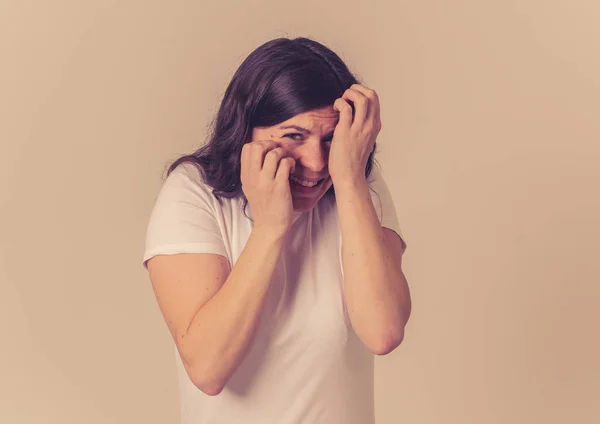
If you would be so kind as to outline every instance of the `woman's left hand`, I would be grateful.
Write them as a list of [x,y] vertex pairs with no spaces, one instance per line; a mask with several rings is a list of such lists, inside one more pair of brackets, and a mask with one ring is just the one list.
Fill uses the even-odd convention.
[[[329,153],[328,168],[333,184],[364,179],[367,160],[372,151],[378,134],[382,127],[380,116],[380,108],[378,96],[375,91],[358,84],[353,84],[343,95],[334,102],[333,108],[340,113],[339,120],[335,128]],[[352,101],[354,108],[354,117],[351,105],[346,101]]]

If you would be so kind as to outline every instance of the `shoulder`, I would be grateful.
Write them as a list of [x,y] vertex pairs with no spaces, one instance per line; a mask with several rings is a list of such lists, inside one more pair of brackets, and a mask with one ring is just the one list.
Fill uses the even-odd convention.
[[189,162],[184,162],[177,165],[168,175],[165,180],[161,191],[171,194],[178,197],[182,196],[185,198],[203,198],[207,200],[217,200],[212,192],[212,188],[206,183],[202,172],[199,165]]
[[190,185],[197,185],[203,188],[209,187],[206,183],[200,168],[197,164],[189,162],[182,162],[175,167],[169,174],[164,182],[176,181],[182,183],[186,183]]
[[169,227],[174,221],[194,223],[201,219],[212,219],[220,213],[221,205],[217,198],[212,192],[212,188],[205,182],[201,171],[195,163],[184,162],[176,166],[165,178],[156,198],[151,217],[151,226]]

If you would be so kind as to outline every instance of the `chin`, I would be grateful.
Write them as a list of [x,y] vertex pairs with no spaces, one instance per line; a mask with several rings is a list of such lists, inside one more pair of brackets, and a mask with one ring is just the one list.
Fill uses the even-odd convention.
[[324,181],[324,186],[321,193],[316,198],[300,196],[293,196],[293,206],[294,212],[305,212],[309,211],[315,207],[320,199],[322,198],[332,185],[332,181],[329,176],[328,181]]
[[317,202],[313,201],[301,200],[298,201],[294,200],[293,205],[294,212],[306,212],[312,209],[316,206]]

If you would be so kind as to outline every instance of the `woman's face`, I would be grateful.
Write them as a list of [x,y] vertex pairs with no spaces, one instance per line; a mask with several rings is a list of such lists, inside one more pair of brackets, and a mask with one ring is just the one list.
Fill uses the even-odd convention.
[[[325,194],[332,184],[328,171],[329,150],[334,129],[339,119],[339,112],[335,111],[331,105],[300,114],[299,114],[279,124],[269,127],[254,127],[252,135],[252,141],[261,140],[273,140],[286,151],[287,156],[295,158],[296,164],[295,170],[290,178],[290,183],[294,212],[304,212],[313,208],[321,197]],[[305,187],[307,179],[311,185],[314,181],[321,180],[317,186],[311,187]],[[305,180],[304,184],[295,179]]]

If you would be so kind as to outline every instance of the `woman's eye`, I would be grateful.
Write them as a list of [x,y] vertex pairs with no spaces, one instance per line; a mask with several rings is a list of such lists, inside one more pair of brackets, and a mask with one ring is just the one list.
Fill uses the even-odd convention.
[[[290,138],[294,140],[300,140],[302,139],[297,139],[293,137],[296,136],[302,137],[302,134],[298,133],[289,133],[287,134],[286,134],[282,137]],[[330,143],[332,142],[332,138],[328,138],[328,139],[322,141],[325,143]]]
[[298,133],[288,133],[290,134],[286,134],[282,137],[286,137],[294,139],[292,140],[298,140],[292,137],[294,136],[302,136],[302,134]]

